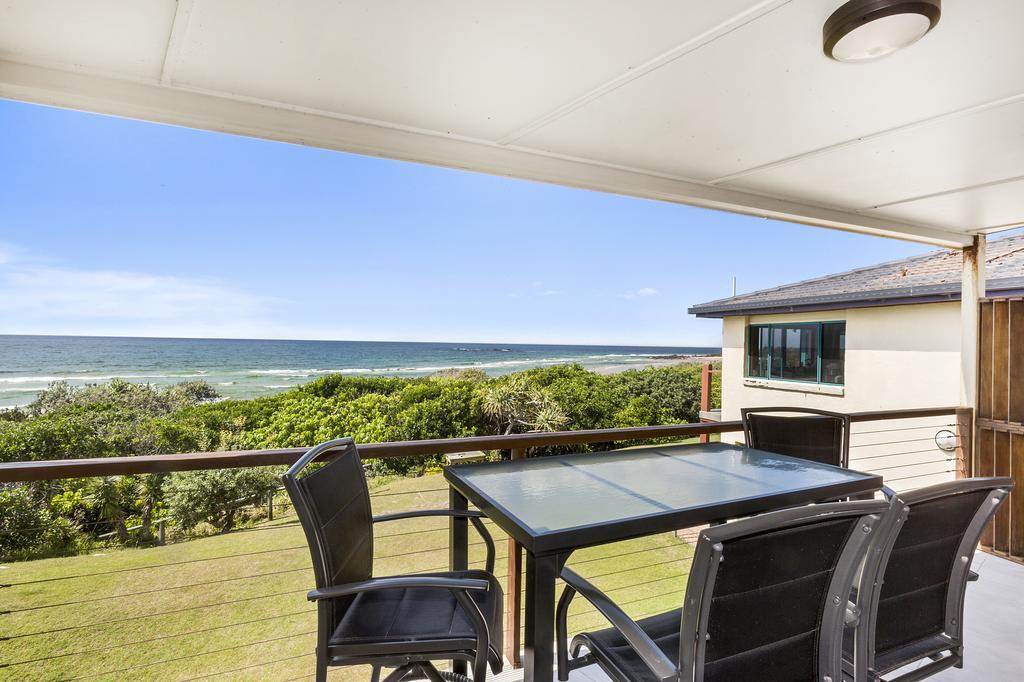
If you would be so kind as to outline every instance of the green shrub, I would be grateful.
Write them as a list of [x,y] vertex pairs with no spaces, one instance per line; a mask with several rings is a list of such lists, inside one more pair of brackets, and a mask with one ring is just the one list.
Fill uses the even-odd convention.
[[0,491],[0,560],[5,561],[64,553],[74,550],[80,539],[78,531],[68,519],[52,515],[49,509],[36,503],[24,487],[15,487]]
[[[60,459],[166,453],[309,446],[347,435],[362,443],[450,438],[510,432],[593,429],[696,421],[700,395],[700,368],[696,366],[652,368],[605,376],[576,365],[556,365],[493,378],[476,369],[447,371],[428,378],[329,375],[287,392],[249,400],[216,400],[217,394],[206,382],[186,382],[167,388],[115,380],[105,384],[78,388],[55,382],[27,409],[3,412],[0,421],[0,461]],[[125,527],[144,522],[167,509],[184,530],[206,522],[224,531],[239,523],[239,516],[228,509],[235,500],[261,494],[277,483],[273,474],[263,469],[173,474],[164,486],[160,477],[123,477],[119,479],[37,482],[24,486],[17,503],[34,509],[57,534],[43,537],[8,535],[7,550],[56,552],[64,541],[77,542],[88,538],[73,531],[78,524],[96,534],[114,529],[127,538]],[[441,463],[438,457],[369,460],[369,469],[375,475],[418,474]],[[620,442],[532,449],[531,456],[622,446]],[[714,377],[713,404],[718,404],[721,377]],[[144,533],[130,533],[130,541],[148,541]],[[74,537],[61,539],[61,523]]]
[[624,372],[608,377],[630,400],[639,397],[648,397],[662,409],[666,410],[670,420],[681,423],[698,421],[699,416],[701,388],[699,366],[683,366],[681,367],[651,368]]
[[183,530],[190,530],[202,523],[208,523],[220,531],[231,531],[239,517],[240,509],[263,498],[278,485],[279,472],[266,468],[247,468],[181,472],[172,474],[164,486],[165,501],[170,517]]

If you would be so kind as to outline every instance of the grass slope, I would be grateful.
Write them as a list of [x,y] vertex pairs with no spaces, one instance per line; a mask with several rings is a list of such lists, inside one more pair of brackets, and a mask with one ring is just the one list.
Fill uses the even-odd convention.
[[[314,580],[302,531],[291,514],[249,529],[155,548],[114,550],[92,555],[9,564],[0,570],[0,605],[0,638],[0,679],[33,680],[277,680],[312,679],[315,620],[315,608],[304,599]],[[641,617],[680,606],[692,552],[688,544],[668,534],[579,551],[569,564],[611,594],[632,616]],[[380,524],[375,542],[375,574],[380,575],[445,570],[447,562],[447,521],[438,518]],[[374,486],[374,513],[447,506],[447,491],[441,475],[431,475]],[[576,598],[569,624],[571,632],[602,625],[602,620],[584,600]],[[507,553],[506,536],[489,524],[498,546],[496,570],[503,584]],[[366,680],[367,669],[334,669],[330,677],[335,680]],[[471,563],[482,568],[484,552],[471,531]]]

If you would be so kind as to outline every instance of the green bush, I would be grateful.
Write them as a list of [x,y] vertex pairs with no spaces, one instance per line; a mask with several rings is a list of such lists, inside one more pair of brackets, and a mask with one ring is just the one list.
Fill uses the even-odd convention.
[[169,515],[179,528],[190,531],[202,523],[209,523],[219,531],[229,531],[234,527],[242,509],[264,497],[278,485],[280,472],[267,468],[248,468],[182,472],[174,473],[168,479],[164,487],[165,500]]
[[53,515],[48,508],[39,505],[23,486],[0,490],[0,561],[6,561],[64,553],[74,550],[80,539],[80,534],[68,519]]
[[[39,460],[306,446],[349,435],[360,443],[453,438],[500,433],[608,428],[696,421],[700,395],[700,368],[696,366],[653,368],[603,376],[576,364],[545,367],[493,378],[476,369],[447,371],[425,378],[326,376],[290,391],[258,399],[218,401],[215,390],[204,382],[187,382],[166,388],[114,380],[106,384],[76,388],[57,381],[27,409],[3,412],[0,421],[0,461]],[[27,485],[3,501],[17,514],[37,513],[55,535],[29,536],[8,534],[4,551],[54,553],[67,543],[89,539],[74,530],[78,525],[96,534],[113,530],[133,542],[147,542],[146,532],[128,534],[124,528],[148,521],[166,510],[184,530],[205,523],[226,531],[239,523],[239,515],[231,511],[234,501],[263,494],[277,483],[273,472],[261,469],[182,473],[167,477],[138,477],[42,482]],[[368,461],[374,475],[417,474],[440,464],[439,458],[418,457]],[[532,449],[533,456],[589,449],[580,445]],[[718,404],[721,379],[714,377],[713,404]],[[603,443],[588,447],[603,450],[623,444]]]

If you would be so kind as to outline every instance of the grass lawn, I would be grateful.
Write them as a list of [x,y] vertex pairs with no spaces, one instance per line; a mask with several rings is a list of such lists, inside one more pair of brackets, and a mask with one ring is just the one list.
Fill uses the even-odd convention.
[[[84,556],[8,564],[1,568],[0,610],[0,648],[0,680],[171,680],[216,679],[277,680],[312,679],[315,609],[304,597],[314,583],[304,536],[291,514],[249,529],[155,548],[114,550]],[[680,607],[692,551],[689,545],[670,534],[579,551],[568,564],[607,591],[634,617]],[[447,520],[436,518],[380,524],[375,542],[375,574],[385,575],[446,569],[447,562]],[[447,506],[447,487],[439,474],[374,486],[374,513]],[[570,632],[601,625],[602,620],[582,598],[576,598],[569,624]],[[496,571],[503,584],[507,553],[506,536],[489,524],[498,546]],[[368,680],[367,669],[333,670],[331,680]],[[471,528],[471,564],[482,567],[484,553]]]

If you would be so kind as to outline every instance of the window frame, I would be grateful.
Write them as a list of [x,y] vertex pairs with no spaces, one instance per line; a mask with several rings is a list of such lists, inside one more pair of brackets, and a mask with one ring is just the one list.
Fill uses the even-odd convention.
[[[822,351],[824,336],[824,326],[828,324],[842,324],[844,337],[847,320],[822,320],[820,321],[757,323],[748,324],[746,328],[744,348],[745,348],[744,377],[757,380],[784,382],[790,382],[799,384],[833,386],[844,387],[846,383],[822,382]],[[773,376],[774,344],[774,330],[795,327],[816,327],[817,331],[816,366],[816,379],[797,379]],[[768,329],[768,353],[766,365],[768,371],[766,376],[751,375],[752,354],[750,346],[752,331],[762,329]],[[843,375],[845,379],[845,346],[843,352]]]

